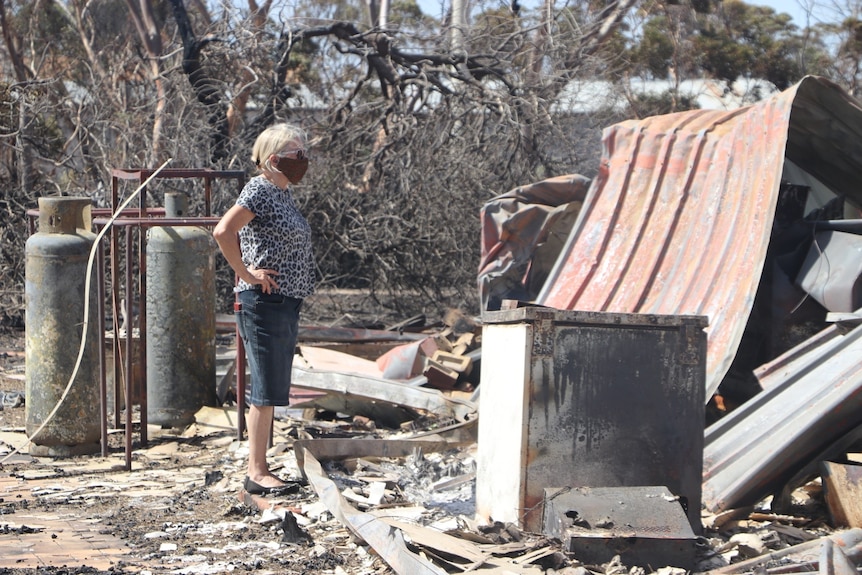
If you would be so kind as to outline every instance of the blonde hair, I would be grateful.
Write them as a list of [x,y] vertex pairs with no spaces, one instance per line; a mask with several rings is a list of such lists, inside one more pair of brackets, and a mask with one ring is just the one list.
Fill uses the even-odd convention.
[[258,135],[253,146],[251,158],[253,163],[260,169],[265,170],[272,170],[273,168],[269,164],[269,158],[283,149],[290,141],[297,141],[304,151],[307,146],[307,136],[304,130],[298,126],[286,123],[281,123],[270,126]]

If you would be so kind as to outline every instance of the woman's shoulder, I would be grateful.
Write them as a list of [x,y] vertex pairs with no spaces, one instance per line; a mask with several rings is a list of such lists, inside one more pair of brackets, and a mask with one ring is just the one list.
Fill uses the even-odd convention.
[[271,192],[274,186],[267,179],[262,176],[255,176],[246,182],[240,194],[241,197],[248,197]]
[[257,175],[246,182],[237,198],[236,203],[241,206],[259,215],[260,210],[268,201],[268,196],[270,195],[267,191],[266,186],[267,180]]
[[245,184],[243,189],[248,191],[255,190],[264,189],[272,185],[263,175],[257,175],[250,178]]

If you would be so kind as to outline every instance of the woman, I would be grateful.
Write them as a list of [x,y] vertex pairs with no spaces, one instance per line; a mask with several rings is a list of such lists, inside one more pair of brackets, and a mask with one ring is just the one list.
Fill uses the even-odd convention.
[[249,456],[244,488],[251,494],[277,493],[286,489],[288,485],[270,471],[265,457],[275,406],[288,406],[292,363],[298,333],[299,313],[304,298],[314,293],[315,280],[310,227],[296,205],[290,186],[300,182],[308,167],[307,138],[302,128],[287,124],[278,124],[265,129],[254,142],[251,159],[261,172],[245,185],[236,202],[214,228],[213,235],[222,253],[238,278],[236,289],[239,306],[236,317],[251,373],[251,391],[247,421]]

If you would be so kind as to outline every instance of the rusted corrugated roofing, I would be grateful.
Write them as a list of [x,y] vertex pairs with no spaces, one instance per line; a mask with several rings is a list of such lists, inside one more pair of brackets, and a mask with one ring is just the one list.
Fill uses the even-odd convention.
[[785,156],[839,193],[859,198],[858,180],[862,170],[862,111],[857,102],[828,80],[808,76],[797,85],[755,105],[731,111],[693,111],[624,122],[607,128],[603,135],[603,157],[598,176],[593,180],[578,221],[535,303],[567,310],[707,316],[709,321],[706,390],[706,400],[714,393],[734,358],[757,291],[769,241]]

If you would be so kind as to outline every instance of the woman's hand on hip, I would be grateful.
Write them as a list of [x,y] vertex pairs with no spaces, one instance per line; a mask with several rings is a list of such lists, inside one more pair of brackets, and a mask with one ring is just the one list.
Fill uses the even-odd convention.
[[276,271],[271,269],[267,269],[251,267],[247,269],[254,279],[251,281],[247,280],[248,283],[255,285],[261,285],[263,293],[271,293],[273,289],[278,289],[278,283],[272,278],[278,275]]

